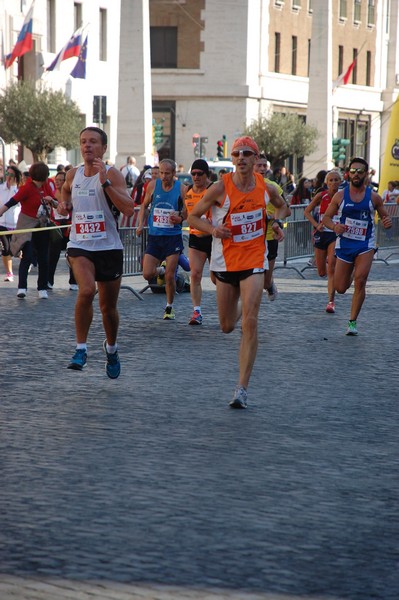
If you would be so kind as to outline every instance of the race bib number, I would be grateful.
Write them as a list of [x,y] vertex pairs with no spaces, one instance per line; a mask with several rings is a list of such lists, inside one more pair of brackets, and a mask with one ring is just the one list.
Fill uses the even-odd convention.
[[264,235],[264,218],[262,209],[253,211],[240,213],[233,213],[231,216],[231,226],[232,238],[234,242],[245,242]]
[[153,214],[153,226],[159,228],[173,228],[174,224],[170,222],[170,217],[173,212],[173,209],[161,208],[155,208]]
[[361,241],[365,241],[366,237],[368,222],[363,220],[358,220],[350,218],[345,218],[345,225],[346,229],[342,236],[351,239]]
[[75,214],[75,227],[76,239],[79,241],[101,239],[103,239],[107,237],[105,226],[105,219],[103,211],[93,211],[91,212],[79,212]]

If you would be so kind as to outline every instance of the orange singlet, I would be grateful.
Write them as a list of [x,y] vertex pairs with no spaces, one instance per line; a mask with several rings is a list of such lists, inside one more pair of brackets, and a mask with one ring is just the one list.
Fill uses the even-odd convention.
[[[190,186],[186,193],[185,198],[185,203],[188,216],[195,206],[204,195],[207,190],[209,186],[200,192],[195,193],[192,186]],[[193,234],[199,237],[207,236],[211,235],[201,231],[200,231],[190,226],[189,230],[190,234]],[[206,220],[211,221],[210,211],[201,217],[201,218]]]
[[212,209],[212,222],[215,227],[222,224],[231,229],[232,239],[213,238],[212,254],[210,267],[212,271],[242,271],[252,269],[261,269],[265,268],[266,207],[269,201],[269,196],[262,175],[255,173],[256,185],[254,189],[248,192],[242,192],[233,184],[233,173],[229,173],[222,176],[225,188],[225,196],[220,206],[214,205]]

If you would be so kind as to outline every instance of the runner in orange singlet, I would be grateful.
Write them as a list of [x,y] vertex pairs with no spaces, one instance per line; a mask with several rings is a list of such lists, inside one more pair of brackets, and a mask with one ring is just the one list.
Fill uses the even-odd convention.
[[[249,137],[240,137],[233,143],[231,155],[236,171],[224,175],[222,179],[210,187],[193,209],[188,219],[190,226],[213,236],[211,263],[210,267],[216,278],[218,311],[221,329],[225,334],[233,331],[242,311],[242,335],[239,356],[239,381],[230,404],[231,408],[247,408],[247,388],[255,359],[257,348],[257,333],[258,315],[263,289],[265,262],[266,206],[269,201],[276,207],[276,216],[282,218],[286,217],[287,207],[275,188],[266,184],[262,176],[253,172],[259,151],[256,141]],[[200,218],[212,208],[212,223]]]
[[[201,301],[202,295],[202,290],[201,283],[204,266],[207,259],[210,260],[212,243],[212,235],[190,227],[189,246],[189,260],[191,272],[190,283],[190,288],[193,306],[193,313],[189,323],[191,325],[202,325]],[[190,170],[194,183],[188,187],[184,200],[188,215],[205,194],[208,187],[212,185],[208,178],[210,173],[208,163],[203,159],[196,159],[193,163]],[[202,218],[210,218],[210,215],[206,215]]]

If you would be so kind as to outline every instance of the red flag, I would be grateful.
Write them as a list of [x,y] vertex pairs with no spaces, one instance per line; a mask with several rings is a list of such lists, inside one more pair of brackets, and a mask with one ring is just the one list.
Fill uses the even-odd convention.
[[356,64],[357,59],[354,59],[352,63],[349,66],[345,73],[342,73],[334,82],[333,89],[334,89],[340,85],[345,85],[349,83],[349,80],[352,74],[352,72]]
[[343,76],[343,84],[345,84],[346,85],[349,81],[349,79],[351,75],[356,63],[356,58],[350,65],[347,70]]
[[20,33],[18,37],[12,53],[5,56],[4,65],[6,69],[12,65],[15,59],[22,56],[33,49],[33,42],[32,33],[34,0],[26,16]]

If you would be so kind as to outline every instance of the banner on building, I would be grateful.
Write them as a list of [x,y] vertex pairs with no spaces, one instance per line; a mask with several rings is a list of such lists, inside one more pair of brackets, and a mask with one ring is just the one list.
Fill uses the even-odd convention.
[[399,96],[392,107],[388,131],[387,141],[381,169],[379,184],[379,194],[382,195],[382,192],[387,189],[389,181],[399,181],[399,110]]

